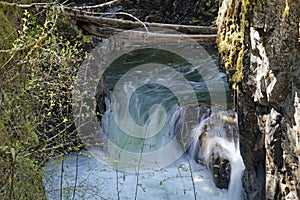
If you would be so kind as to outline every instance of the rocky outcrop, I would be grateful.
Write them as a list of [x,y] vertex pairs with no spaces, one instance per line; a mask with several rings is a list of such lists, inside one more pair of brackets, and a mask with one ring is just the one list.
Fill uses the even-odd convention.
[[300,148],[299,144],[300,130],[300,93],[300,58],[299,25],[300,10],[299,1],[287,1],[273,0],[269,1],[257,0],[239,0],[235,1],[224,0],[219,13],[218,23],[219,33],[218,45],[223,63],[226,68],[232,87],[235,91],[236,103],[238,110],[241,139],[241,151],[246,167],[244,178],[245,199],[300,199],[300,173],[299,162]]
[[[240,181],[242,179],[232,176],[231,172],[240,168],[242,172],[244,168],[241,157],[240,157],[241,165],[236,165],[239,159],[236,154],[240,155],[239,150],[235,147],[238,147],[239,139],[237,118],[236,112],[232,110],[224,110],[224,108],[220,106],[214,106],[212,107],[206,104],[194,105],[186,105],[182,107],[181,120],[181,125],[176,136],[178,141],[182,144],[183,149],[188,152],[189,156],[194,159],[199,163],[205,165],[211,171],[213,180],[215,184],[218,188],[224,188],[229,189],[230,185],[230,182]],[[232,164],[236,169],[230,169]]]

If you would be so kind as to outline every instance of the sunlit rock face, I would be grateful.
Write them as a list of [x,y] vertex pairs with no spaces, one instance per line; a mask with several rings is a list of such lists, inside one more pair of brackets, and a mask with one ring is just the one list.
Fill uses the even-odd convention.
[[299,118],[300,62],[299,24],[300,8],[296,1],[290,2],[277,0],[265,1],[260,0],[256,2],[240,0],[234,2],[225,0],[218,18],[220,55],[226,68],[232,85],[236,92],[239,121],[239,127],[241,138],[241,153],[244,159],[246,167],[244,175],[245,199],[300,199],[299,144],[300,116]]

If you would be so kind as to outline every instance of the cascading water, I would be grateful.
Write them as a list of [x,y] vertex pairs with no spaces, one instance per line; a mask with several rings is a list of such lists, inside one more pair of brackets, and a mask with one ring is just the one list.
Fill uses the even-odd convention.
[[[106,101],[107,110],[102,118],[102,128],[108,142],[104,148],[96,150],[92,153],[102,157],[101,162],[95,158],[90,156],[91,149],[83,155],[69,155],[64,157],[63,164],[58,160],[49,164],[44,176],[45,187],[49,199],[115,199],[160,199],[164,200],[179,199],[241,200],[243,191],[242,184],[242,177],[244,166],[239,149],[239,139],[237,125],[237,118],[235,113],[220,106],[209,106],[203,103],[199,106],[197,102],[184,105],[179,104],[176,97],[180,96],[184,99],[191,99],[190,91],[197,93],[197,100],[209,101],[209,93],[206,86],[207,81],[211,81],[210,87],[214,86],[215,81],[211,75],[211,68],[204,68],[201,75],[206,74],[206,82],[189,67],[183,65],[184,69],[176,70],[182,72],[193,88],[187,92],[181,83],[187,83],[177,77],[178,73],[160,65],[152,68],[148,73],[147,69],[136,68],[131,77],[122,82],[120,91],[113,93]],[[224,159],[229,161],[230,169],[230,177],[228,189],[219,189],[214,182],[214,175],[211,169],[211,165],[216,165],[212,162],[218,159]],[[158,131],[154,132],[148,129],[141,129],[145,125]],[[150,52],[148,57],[155,56],[157,52]],[[120,73],[117,68],[111,77],[116,78],[116,71]],[[129,109],[129,113],[123,112],[123,108]],[[125,97],[129,102],[118,100]],[[132,119],[138,126],[132,126]],[[137,81],[141,85],[133,85]],[[129,106],[124,106],[124,102],[127,102]],[[172,91],[178,91],[177,96]],[[121,67],[124,63],[116,65]]]
[[[79,176],[77,177],[79,184],[83,189],[77,188],[77,195],[76,199],[88,198],[89,199],[159,199],[214,199],[241,200],[243,191],[242,184],[242,174],[244,169],[244,165],[239,150],[239,144],[235,113],[218,109],[207,108],[206,112],[199,117],[199,122],[185,138],[190,137],[191,144],[188,150],[188,155],[183,155],[175,162],[166,168],[148,173],[128,173],[109,169],[99,161],[83,156],[79,156],[78,165]],[[144,143],[144,153],[156,147],[150,145],[155,143],[162,146],[166,144],[175,134],[184,134],[180,128],[183,122],[185,108],[181,108],[176,106],[168,117],[166,126],[161,134],[161,141],[152,139]],[[229,185],[228,190],[222,189],[218,189],[213,182],[213,176],[206,165],[200,164],[196,161],[203,160],[207,164],[216,156],[229,160],[231,168]],[[67,191],[73,191],[72,187],[75,181],[75,155],[70,155],[66,160],[64,164],[64,185]],[[59,175],[52,172],[59,173],[60,166],[52,164],[49,168],[53,176],[51,180],[45,181],[49,199],[57,199],[58,195]],[[111,119],[113,114],[109,108],[103,117],[103,128],[107,134],[116,134],[116,127]],[[133,141],[128,142],[127,150],[137,150],[141,148],[139,140]],[[114,140],[121,142],[130,140],[123,140],[122,136],[113,135]],[[56,187],[56,192],[51,193],[49,190],[55,191],[52,187]],[[125,143],[118,143],[125,148]],[[110,104],[107,100],[107,107],[110,108]],[[137,176],[141,177],[137,184]],[[138,194],[135,193],[136,187],[138,188]]]
[[205,118],[205,117],[202,118],[199,125],[193,129],[191,135],[193,139],[191,147],[189,151],[189,155],[193,158],[199,159],[203,159],[205,163],[212,162],[212,159],[219,157],[223,159],[227,159],[230,163],[231,170],[228,191],[228,199],[235,200],[243,199],[242,175],[245,168],[242,158],[240,154],[239,143],[239,136],[238,131],[237,116],[235,112],[226,110],[220,110],[220,106],[219,108],[212,108],[210,116]]

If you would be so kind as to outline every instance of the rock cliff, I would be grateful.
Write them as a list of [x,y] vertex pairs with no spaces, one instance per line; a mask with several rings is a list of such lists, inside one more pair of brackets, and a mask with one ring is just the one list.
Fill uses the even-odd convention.
[[236,105],[238,109],[239,123],[241,138],[241,151],[246,167],[243,181],[245,192],[245,199],[300,199],[300,174],[299,163],[300,147],[299,143],[300,131],[300,55],[299,26],[300,12],[299,1],[290,1],[272,0],[268,1],[258,0],[224,0],[219,11],[218,23],[219,33],[218,45],[222,62],[226,69],[231,85],[235,92]]

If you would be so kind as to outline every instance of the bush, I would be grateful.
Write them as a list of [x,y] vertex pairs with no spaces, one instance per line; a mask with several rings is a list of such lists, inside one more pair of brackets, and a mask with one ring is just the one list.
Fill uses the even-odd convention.
[[60,6],[53,5],[40,10],[36,7],[20,12],[20,20],[10,19],[3,10],[9,10],[15,4],[1,4],[0,19],[7,24],[7,29],[1,29],[0,35],[6,42],[1,46],[0,67],[0,111],[1,115],[0,124],[0,199],[46,199],[40,171],[44,163],[56,155],[79,150],[80,144],[76,137],[76,133],[73,127],[71,111],[71,93],[74,79],[76,75],[76,67],[85,56],[81,48],[83,44],[83,37],[77,29],[70,23],[68,18]]

